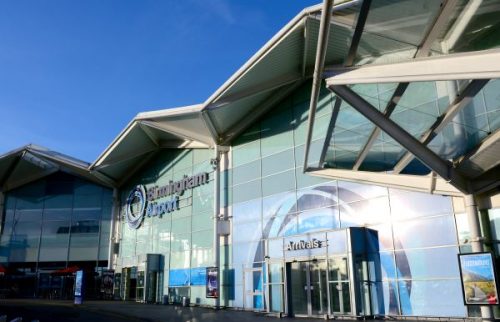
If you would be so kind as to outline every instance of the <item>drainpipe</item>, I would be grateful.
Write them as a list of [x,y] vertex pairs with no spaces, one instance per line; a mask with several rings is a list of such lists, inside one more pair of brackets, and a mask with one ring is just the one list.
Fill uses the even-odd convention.
[[115,263],[113,263],[114,255],[114,244],[117,239],[116,237],[117,227],[116,227],[119,223],[119,211],[120,207],[119,198],[119,193],[117,188],[114,188],[113,191],[112,204],[112,208],[110,228],[110,238],[109,242],[108,261],[108,269],[113,269]]
[[218,226],[220,210],[220,149],[219,145],[215,145],[214,150],[214,158],[212,161],[214,172],[214,208],[213,227],[214,231],[213,250],[215,260],[214,262],[214,266],[217,267],[218,279],[219,284],[218,287],[218,293],[215,299],[214,307],[216,310],[220,308],[220,292],[221,288],[220,283],[221,279],[220,272],[221,272],[220,265],[220,239],[218,233]]
[[[484,252],[483,242],[484,238],[482,237],[479,218],[479,215],[475,198],[473,194],[468,194],[464,196],[465,208],[467,216],[470,232],[470,241],[472,248],[472,253],[480,252]],[[489,306],[481,306],[481,316],[484,321],[494,321],[493,308]]]

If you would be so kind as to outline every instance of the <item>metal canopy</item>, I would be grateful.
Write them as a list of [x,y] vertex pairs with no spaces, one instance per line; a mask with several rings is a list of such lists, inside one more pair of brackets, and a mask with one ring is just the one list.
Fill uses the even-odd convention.
[[71,157],[48,149],[40,146],[32,145],[27,145],[0,156],[0,187],[3,192],[8,191],[37,180],[56,172],[61,171],[80,177],[95,183],[109,187],[113,187],[116,182],[104,176],[91,174],[88,170],[89,164]]
[[[288,93],[310,78],[313,72],[320,21],[321,5],[317,5],[304,10],[292,20],[280,31],[211,96],[203,103],[203,113],[208,126],[212,127],[216,142],[220,143],[229,142],[238,134],[251,125],[247,120],[255,121],[254,111],[258,110],[259,116],[270,110],[278,101],[276,97],[284,98],[283,93]],[[333,20],[329,27],[330,33],[337,34],[338,40],[327,43],[328,53],[325,58],[326,64],[340,64],[344,59],[349,49],[345,44],[349,43],[353,33],[352,28],[355,24],[361,1],[344,1],[333,1]]]
[[[500,31],[500,25],[492,19],[500,10],[493,1],[479,1],[474,4],[455,0],[425,3],[401,1],[392,3],[383,1],[364,1],[348,56],[343,65],[326,66],[323,75],[326,79],[327,87],[337,95],[334,111],[320,156],[312,158],[320,164],[308,163],[303,167],[311,174],[346,180],[453,195],[473,193],[486,193],[499,186],[500,134],[500,102],[494,101],[500,85],[500,49],[490,49],[500,46],[499,38],[492,35]],[[398,7],[404,7],[411,13],[404,22],[397,17]],[[311,104],[309,132],[313,132],[315,104]],[[317,60],[316,69],[323,70],[322,62]],[[308,160],[310,139],[308,140],[305,159]],[[383,40],[383,33],[393,40]],[[438,94],[433,98],[430,87]],[[324,42],[332,41],[334,34]],[[424,28],[411,29],[419,25]]]
[[191,106],[139,113],[127,126],[89,168],[94,173],[100,173],[113,179],[119,187],[160,149],[207,148],[213,145],[210,133],[203,119],[201,112],[201,104]]
[[[373,135],[383,133],[391,137],[394,147],[392,153],[387,147],[384,154],[378,156],[390,159],[381,170],[395,176],[400,173],[419,175],[433,172],[463,193],[483,193],[500,185],[498,169],[500,156],[499,141],[500,122],[499,103],[491,100],[487,92],[497,92],[500,82],[482,78],[485,71],[491,76],[500,76],[500,61],[497,57],[500,53],[499,49],[492,50],[419,59],[412,62],[397,63],[378,67],[377,83],[364,86],[376,86],[397,75],[397,80],[410,85],[408,90],[401,95],[401,86],[397,87],[388,103],[388,107],[395,97],[403,98],[428,82],[414,82],[422,79],[435,81],[433,86],[447,86],[449,103],[446,108],[440,108],[441,112],[433,115],[429,114],[425,105],[412,108],[400,108],[399,116],[394,116],[385,109],[383,113],[364,98],[362,89],[366,79],[373,79],[372,74],[374,66],[359,67],[355,72],[362,80],[355,80],[353,71],[346,72],[351,75],[346,78],[344,73],[326,79],[327,86],[354,109],[368,119],[375,126],[352,166],[352,171],[365,170],[359,172],[357,176],[363,176],[366,171],[374,171],[366,160],[367,156],[375,150]],[[323,166],[334,168],[334,158],[326,158]],[[465,59],[469,65],[465,68],[470,74],[460,71],[458,67]],[[329,146],[335,138],[334,129],[327,135],[333,138],[324,144]],[[485,108],[486,114],[472,113],[479,108]],[[469,80],[459,83],[466,76],[471,76]],[[429,124],[426,129],[421,126],[418,130],[420,124]],[[349,89],[346,84],[356,84]],[[490,66],[487,72],[484,63]],[[489,173],[489,177],[484,177],[484,173]],[[331,146],[332,151],[339,150]],[[436,100],[438,106],[442,101]],[[483,118],[486,123],[481,126]],[[366,68],[369,72],[363,73]],[[411,161],[416,158],[420,161]],[[455,193],[450,190],[449,194]]]

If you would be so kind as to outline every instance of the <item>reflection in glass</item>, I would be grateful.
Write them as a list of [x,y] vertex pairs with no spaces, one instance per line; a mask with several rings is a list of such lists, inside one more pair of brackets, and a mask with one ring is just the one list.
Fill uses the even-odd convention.
[[348,266],[347,257],[330,257],[328,264],[329,264],[329,280],[332,281],[337,281],[348,280]]
[[330,295],[331,309],[332,313],[342,315],[351,313],[350,293],[349,286],[349,282],[339,282],[335,281],[329,283],[330,287]]
[[397,251],[395,253],[399,278],[413,279],[446,278],[459,278],[459,271],[457,257],[458,249],[455,245],[454,247],[444,247],[424,249]]
[[394,241],[396,249],[403,249],[424,247],[448,245],[455,245],[457,242],[454,223],[454,217],[450,215],[446,216],[442,216],[402,222],[393,223]]
[[284,294],[283,285],[279,284],[269,285],[270,292],[269,290],[269,295],[270,311],[273,312],[284,312],[283,302],[284,296]]
[[439,316],[464,317],[466,312],[463,304],[462,291],[459,278],[451,280],[433,280],[421,281],[417,280],[409,281],[399,281],[399,287],[400,299],[402,314],[406,315],[423,316]]

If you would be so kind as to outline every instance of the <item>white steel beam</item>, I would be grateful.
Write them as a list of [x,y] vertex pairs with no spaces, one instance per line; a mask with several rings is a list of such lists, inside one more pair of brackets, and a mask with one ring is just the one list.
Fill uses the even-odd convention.
[[308,122],[304,154],[304,163],[303,167],[304,171],[307,169],[308,165],[309,150],[312,138],[316,109],[320,91],[325,60],[326,56],[328,39],[329,39],[330,23],[332,15],[331,12],[334,0],[323,0],[323,4],[316,51],[315,66],[313,76],[313,80],[309,107]]
[[196,141],[180,140],[160,140],[158,144],[159,148],[169,148],[196,149],[207,149],[208,147],[207,145]]
[[363,66],[331,77],[326,80],[328,86],[357,84],[378,83],[409,82],[451,80],[490,79],[500,78],[500,48],[496,49],[432,57],[417,59],[407,62],[390,64],[372,65]]
[[454,196],[463,196],[462,192],[457,189],[451,184],[441,178],[430,175],[425,176],[413,175],[397,175],[381,172],[356,171],[340,169],[321,169],[317,170],[312,170],[308,171],[308,174],[316,176],[353,182],[377,185],[393,188],[429,193]]
[[[173,135],[185,140],[190,141],[200,141],[198,140],[181,133],[173,127],[165,123],[161,123],[153,121],[146,120],[142,120],[138,122],[145,126],[159,130]],[[201,142],[204,143],[208,145],[208,142]]]
[[459,0],[445,0],[440,9],[440,11],[430,30],[428,32],[424,39],[425,39],[419,48],[416,54],[416,57],[425,57],[429,55],[432,46],[442,32],[445,27],[446,26],[450,16],[453,12]]

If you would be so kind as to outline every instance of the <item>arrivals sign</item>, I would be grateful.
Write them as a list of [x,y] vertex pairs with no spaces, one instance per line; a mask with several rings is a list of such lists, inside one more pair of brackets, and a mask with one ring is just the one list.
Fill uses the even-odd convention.
[[469,254],[459,254],[459,261],[461,274],[464,303],[467,305],[499,305],[497,285],[495,275],[494,261],[491,253],[471,253]]
[[191,176],[184,175],[182,180],[175,181],[171,181],[166,185],[147,188],[143,185],[138,185],[132,189],[128,196],[126,203],[125,215],[130,228],[135,229],[139,227],[145,215],[149,217],[161,216],[179,209],[179,198],[187,189],[191,189],[207,183],[208,181],[208,172],[204,172]]
[[311,240],[307,241],[303,240],[295,241],[289,241],[285,246],[285,250],[288,251],[292,251],[303,250],[321,248],[323,247],[323,241],[314,238]]

